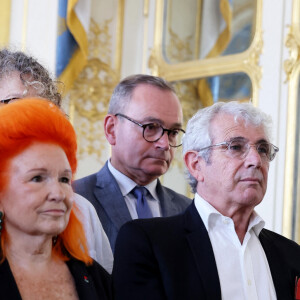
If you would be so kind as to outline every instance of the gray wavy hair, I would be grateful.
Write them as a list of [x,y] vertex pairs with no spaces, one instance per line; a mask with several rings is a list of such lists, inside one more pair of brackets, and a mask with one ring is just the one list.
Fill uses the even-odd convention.
[[7,49],[2,49],[0,52],[0,79],[6,76],[9,76],[12,72],[16,71],[20,73],[20,78],[25,88],[31,87],[35,89],[38,96],[49,99],[58,106],[60,106],[62,101],[62,97],[60,92],[58,90],[58,85],[62,83],[52,79],[49,73],[35,58],[31,57],[20,51],[11,51]]
[[[243,120],[246,125],[258,126],[262,126],[269,141],[271,139],[272,123],[271,117],[266,114],[259,109],[255,107],[250,103],[240,103],[236,101],[232,101],[230,102],[218,102],[210,106],[200,110],[188,121],[187,125],[186,132],[183,138],[183,157],[189,150],[198,151],[198,155],[204,158],[208,164],[211,151],[211,149],[207,149],[199,152],[200,149],[211,146],[213,137],[210,128],[212,120],[219,114],[225,113],[234,116],[234,121]],[[186,168],[185,175],[193,193],[196,193],[197,181]]]

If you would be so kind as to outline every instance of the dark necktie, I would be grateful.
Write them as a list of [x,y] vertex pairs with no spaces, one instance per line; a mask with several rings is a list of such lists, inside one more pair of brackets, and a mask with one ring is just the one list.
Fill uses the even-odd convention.
[[133,194],[137,200],[137,204],[136,207],[138,218],[153,218],[152,213],[149,207],[147,202],[146,197],[147,192],[148,192],[146,188],[141,186],[136,186],[132,191]]

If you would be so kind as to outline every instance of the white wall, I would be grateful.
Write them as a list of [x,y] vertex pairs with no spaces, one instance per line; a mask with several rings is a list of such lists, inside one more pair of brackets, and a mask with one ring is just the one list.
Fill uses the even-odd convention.
[[263,22],[262,26],[264,43],[262,57],[261,55],[260,63],[263,68],[263,74],[261,82],[261,88],[259,92],[259,107],[264,111],[272,116],[274,132],[274,144],[281,148],[275,160],[271,162],[269,176],[268,189],[265,197],[262,203],[257,208],[258,212],[263,216],[266,221],[266,226],[278,232],[282,232],[282,218],[284,194],[284,172],[286,140],[287,111],[288,99],[288,87],[285,82],[286,76],[283,67],[284,60],[288,58],[288,52],[285,46],[285,39],[287,35],[288,25],[291,24],[292,1],[283,1],[263,0]]
[[16,50],[22,50],[34,56],[54,74],[55,67],[56,47],[57,20],[58,6],[58,0],[12,0],[11,22],[10,29],[10,46]]

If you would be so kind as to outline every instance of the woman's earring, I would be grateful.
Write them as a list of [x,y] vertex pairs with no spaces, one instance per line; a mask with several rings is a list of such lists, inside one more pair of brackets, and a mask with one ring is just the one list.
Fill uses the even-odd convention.
[[52,238],[52,243],[54,247],[56,245],[58,236],[57,235],[53,237]]

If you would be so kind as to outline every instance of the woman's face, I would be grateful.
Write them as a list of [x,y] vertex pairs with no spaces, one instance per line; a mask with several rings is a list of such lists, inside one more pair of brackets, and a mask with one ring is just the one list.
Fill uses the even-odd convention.
[[0,106],[4,104],[7,104],[9,100],[14,101],[14,99],[18,99],[31,96],[38,96],[36,90],[31,86],[30,86],[26,89],[20,78],[20,73],[17,71],[12,71],[10,74],[0,79]]
[[9,236],[21,235],[22,237],[44,235],[54,236],[62,232],[67,226],[73,202],[73,193],[71,185],[72,172],[66,155],[62,148],[56,145],[41,143],[34,143],[21,153],[12,159],[7,175],[8,179],[7,187],[0,194],[0,210],[4,212],[4,221],[5,227]]

